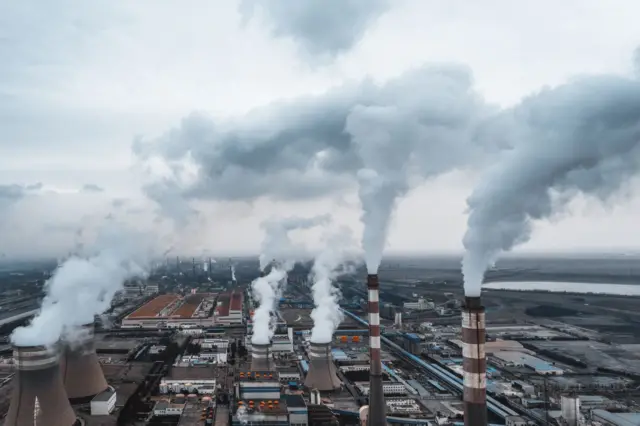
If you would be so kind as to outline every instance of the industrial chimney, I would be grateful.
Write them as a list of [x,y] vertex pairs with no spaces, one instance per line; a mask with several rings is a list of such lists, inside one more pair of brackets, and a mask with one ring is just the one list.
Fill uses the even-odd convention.
[[94,323],[84,325],[80,328],[78,337],[73,344],[65,344],[60,364],[63,382],[69,399],[72,404],[77,404],[88,403],[97,395],[108,389],[108,384],[105,378],[96,353],[94,343]]
[[369,334],[370,356],[370,380],[369,403],[368,426],[386,426],[386,406],[383,393],[381,353],[380,325],[379,304],[379,283],[377,274],[368,274],[367,281],[369,304]]
[[305,380],[304,385],[309,388],[315,388],[321,391],[331,391],[340,388],[341,382],[337,376],[336,369],[332,359],[331,350],[331,343],[317,343],[311,342],[308,353],[310,361],[309,371]]
[[272,357],[271,347],[271,343],[265,344],[260,344],[252,343],[252,354],[251,371],[275,371],[274,364]]
[[41,346],[14,346],[13,357],[17,370],[13,380],[14,384],[12,399],[4,424],[6,426],[33,426],[37,425],[60,426],[72,426],[80,424],[69,402],[60,374],[58,353],[52,349]]
[[485,311],[481,303],[480,297],[466,297],[462,313],[463,368],[464,384],[464,426],[487,426],[486,388],[485,325]]

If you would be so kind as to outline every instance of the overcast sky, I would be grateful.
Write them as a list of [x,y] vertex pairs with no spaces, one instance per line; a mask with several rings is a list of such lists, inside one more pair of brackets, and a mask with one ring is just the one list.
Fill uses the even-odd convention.
[[[301,139],[312,139],[314,117],[296,116],[298,109],[327,117],[343,106],[366,99],[393,104],[393,86],[414,92],[401,76],[426,64],[456,64],[461,83],[469,101],[482,98],[483,109],[509,107],[546,86],[557,86],[578,75],[591,74],[633,75],[633,52],[640,44],[640,3],[633,0],[541,0],[534,2],[449,0],[307,0],[179,1],[25,1],[0,3],[0,252],[9,256],[56,255],[70,250],[104,221],[114,217],[163,234],[163,241],[184,253],[257,253],[262,237],[259,224],[268,217],[332,213],[336,220],[360,232],[358,199],[349,182],[342,180],[350,157],[334,158],[321,175],[307,173],[298,179],[313,184],[313,198],[305,187],[284,190],[284,183],[299,178],[289,174],[247,184],[234,193],[230,185],[241,177],[200,180],[187,208],[163,191],[164,211],[142,188],[162,176],[140,144],[158,144],[154,154],[170,160],[176,154],[176,138],[191,155],[211,156],[218,139],[198,136],[204,126],[203,134],[222,134],[227,151],[246,140],[262,142],[260,132],[295,133],[287,143],[302,145]],[[427,170],[399,205],[390,232],[387,252],[414,251],[433,253],[459,251],[466,224],[466,200],[481,170],[456,167],[456,172],[434,173]],[[636,229],[640,205],[640,185],[634,184],[607,206],[580,197],[552,222],[539,224],[531,241],[519,250],[554,250],[640,248],[629,229]],[[225,167],[207,157],[196,164]],[[425,91],[424,104],[430,103],[429,91]],[[272,149],[289,151],[284,144]]]

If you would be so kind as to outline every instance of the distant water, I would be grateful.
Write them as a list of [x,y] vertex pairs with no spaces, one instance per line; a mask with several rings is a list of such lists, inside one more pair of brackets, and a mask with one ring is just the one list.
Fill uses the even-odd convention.
[[483,284],[483,288],[499,290],[547,291],[554,292],[589,293],[619,295],[623,295],[640,296],[640,285],[618,284],[592,283],[562,282],[540,282],[525,281],[521,282],[495,282]]

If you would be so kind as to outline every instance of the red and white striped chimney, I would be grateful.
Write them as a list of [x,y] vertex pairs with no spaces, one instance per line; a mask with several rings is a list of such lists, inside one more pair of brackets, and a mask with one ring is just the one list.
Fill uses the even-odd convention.
[[369,304],[369,334],[370,356],[370,378],[369,403],[368,426],[384,426],[387,424],[386,419],[386,407],[384,399],[381,357],[380,323],[379,306],[379,283],[377,274],[368,274],[367,281]]
[[485,312],[480,297],[466,297],[462,315],[463,366],[464,390],[463,399],[464,403],[464,426],[487,426],[486,386],[486,367],[485,344],[486,339]]

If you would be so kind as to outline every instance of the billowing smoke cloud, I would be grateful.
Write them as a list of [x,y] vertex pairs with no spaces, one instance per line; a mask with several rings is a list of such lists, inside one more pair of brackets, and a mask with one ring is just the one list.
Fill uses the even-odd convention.
[[261,249],[261,253],[259,257],[260,268],[263,272],[271,261],[275,261],[279,264],[286,270],[290,270],[295,262],[303,259],[305,255],[305,248],[293,243],[290,238],[290,232],[296,230],[303,230],[327,224],[330,220],[330,215],[320,215],[311,218],[291,217],[274,220],[268,220],[262,223],[261,226],[265,233]]
[[315,343],[327,343],[331,341],[335,330],[344,318],[339,306],[340,292],[338,287],[334,284],[339,275],[349,270],[346,266],[355,248],[350,230],[346,228],[342,228],[336,233],[329,236],[323,249],[315,258],[310,277],[313,283],[312,287],[313,297],[315,307],[311,314],[314,324],[311,334],[311,341]]
[[582,193],[607,202],[640,168],[640,80],[604,75],[576,79],[567,84],[551,89],[546,89],[526,99],[512,109],[504,112],[513,117],[517,132],[508,136],[519,138],[513,149],[503,155],[480,181],[467,201],[469,209],[468,228],[464,238],[465,253],[463,267],[466,295],[478,297],[486,268],[496,260],[500,253],[530,240],[534,221],[546,219],[562,209],[575,194]]
[[240,10],[245,20],[252,19],[257,5],[265,14],[267,19],[272,23],[271,28],[273,36],[290,38],[297,43],[307,58],[313,60],[336,56],[352,49],[364,35],[368,27],[384,13],[389,9],[390,0],[310,0],[290,2],[284,2],[277,0],[242,0]]
[[271,268],[270,272],[266,275],[258,278],[252,282],[252,290],[254,298],[260,305],[255,309],[253,319],[252,343],[259,344],[268,344],[273,336],[275,328],[275,325],[272,316],[276,309],[277,302],[280,296],[282,286],[287,277],[287,271],[278,266]]
[[[466,67],[454,65],[429,65],[406,73],[381,85],[368,80],[335,88],[317,96],[307,96],[284,102],[278,102],[256,110],[234,121],[217,123],[201,115],[193,114],[185,118],[179,126],[151,143],[136,141],[132,148],[142,163],[162,162],[164,167],[172,171],[146,188],[147,194],[156,200],[166,195],[175,209],[182,203],[192,199],[235,200],[252,200],[265,196],[282,200],[303,200],[350,192],[356,189],[358,172],[364,179],[376,172],[379,180],[392,187],[390,195],[400,194],[407,185],[406,175],[410,170],[423,179],[458,167],[482,162],[504,144],[500,122],[487,123],[487,118],[495,112],[473,90],[471,73]],[[376,159],[390,153],[390,160],[403,167],[394,176],[389,176],[389,168]],[[188,180],[179,178],[186,163],[192,163],[189,170],[196,170]],[[365,126],[372,122],[380,136],[373,135]],[[384,154],[376,157],[375,149],[383,149]],[[370,172],[359,172],[366,167]]]
[[235,283],[236,279],[235,267],[232,263],[231,268],[231,277],[232,281],[234,281]]
[[12,205],[29,195],[39,193],[43,187],[43,183],[35,183],[37,184],[23,185],[14,184],[6,185],[0,185],[0,214],[1,214]]
[[262,227],[265,233],[259,260],[261,271],[265,272],[268,266],[272,267],[268,274],[260,277],[253,281],[251,286],[254,299],[260,304],[254,312],[252,343],[265,344],[269,342],[274,332],[274,324],[272,320],[272,315],[277,307],[277,302],[283,290],[283,286],[286,282],[288,272],[292,269],[296,262],[304,257],[305,247],[301,247],[292,242],[289,235],[291,231],[308,229],[325,224],[330,220],[329,216],[324,215],[310,218],[292,217],[276,220],[270,220],[263,222]]
[[27,326],[16,328],[11,337],[12,342],[18,345],[53,345],[62,337],[72,342],[80,325],[93,322],[95,315],[101,314],[110,307],[110,303],[116,292],[122,288],[125,281],[130,279],[145,277],[151,257],[151,253],[148,247],[143,246],[145,239],[112,225],[102,231],[98,239],[93,253],[85,257],[72,256],[64,261],[46,284],[46,295],[42,303],[41,310]]

